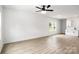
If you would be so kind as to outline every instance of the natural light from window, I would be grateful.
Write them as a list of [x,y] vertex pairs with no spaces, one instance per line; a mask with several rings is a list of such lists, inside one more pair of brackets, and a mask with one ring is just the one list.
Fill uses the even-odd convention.
[[49,32],[52,32],[56,31],[56,22],[54,21],[49,21]]

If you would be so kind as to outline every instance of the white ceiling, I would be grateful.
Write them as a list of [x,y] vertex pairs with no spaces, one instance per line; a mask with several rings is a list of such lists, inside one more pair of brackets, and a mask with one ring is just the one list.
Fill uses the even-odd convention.
[[65,18],[72,17],[79,16],[79,5],[54,5],[56,6],[52,6],[52,9],[55,11],[51,13],[47,13],[52,17]]
[[[49,8],[54,10],[53,12],[47,12],[47,14],[45,14],[53,18],[68,18],[69,17],[79,16],[79,5],[53,5]],[[36,11],[39,9],[35,8],[35,6],[34,5],[32,6],[32,5],[9,5],[9,6],[7,5],[7,6],[2,6],[6,8],[10,8],[10,9],[23,10],[26,11],[26,10],[32,11],[32,12],[37,13],[37,12],[35,12]],[[39,12],[38,13],[39,13]]]

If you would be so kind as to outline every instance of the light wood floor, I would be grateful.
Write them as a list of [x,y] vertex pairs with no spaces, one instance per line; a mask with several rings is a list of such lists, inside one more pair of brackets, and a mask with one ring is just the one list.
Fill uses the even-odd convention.
[[54,35],[56,36],[52,36],[40,38],[28,40],[20,42],[13,43],[5,44],[3,50],[2,51],[3,55],[4,53],[11,54],[57,54],[70,53],[68,54],[73,53],[74,54],[75,53],[79,53],[79,38],[77,37],[62,35]]

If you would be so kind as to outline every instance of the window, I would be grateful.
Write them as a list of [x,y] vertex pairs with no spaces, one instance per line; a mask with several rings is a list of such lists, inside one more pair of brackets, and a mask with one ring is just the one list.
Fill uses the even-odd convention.
[[49,32],[57,31],[56,30],[56,22],[54,21],[49,21]]

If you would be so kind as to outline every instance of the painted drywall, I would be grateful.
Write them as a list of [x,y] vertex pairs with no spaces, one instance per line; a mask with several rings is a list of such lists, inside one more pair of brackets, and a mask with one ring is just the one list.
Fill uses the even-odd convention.
[[66,25],[66,19],[61,19],[60,22],[60,31],[61,33],[65,33]]
[[67,18],[77,16],[79,15],[79,5],[52,5],[51,9],[55,10],[54,11],[49,13],[50,16],[56,18]]
[[[52,21],[51,17],[50,19],[46,16],[42,14],[38,13],[37,13],[31,9],[31,6],[25,6],[25,8],[22,6],[3,6],[3,10],[2,13],[3,11],[2,17],[3,21],[2,19],[3,25],[3,34],[4,38],[3,39],[4,43],[9,43],[19,41],[26,40],[39,37],[47,36],[53,34],[53,32],[51,33],[48,32],[48,27],[49,23],[48,23],[51,18]],[[56,33],[59,33],[59,28],[58,29]],[[58,22],[58,27],[59,27],[59,23]]]
[[0,5],[0,41],[1,39],[1,19],[2,7]]
[[2,29],[1,31],[2,22],[1,24],[2,18],[1,19],[2,11],[2,6],[0,6],[0,54],[3,46],[2,34]]

